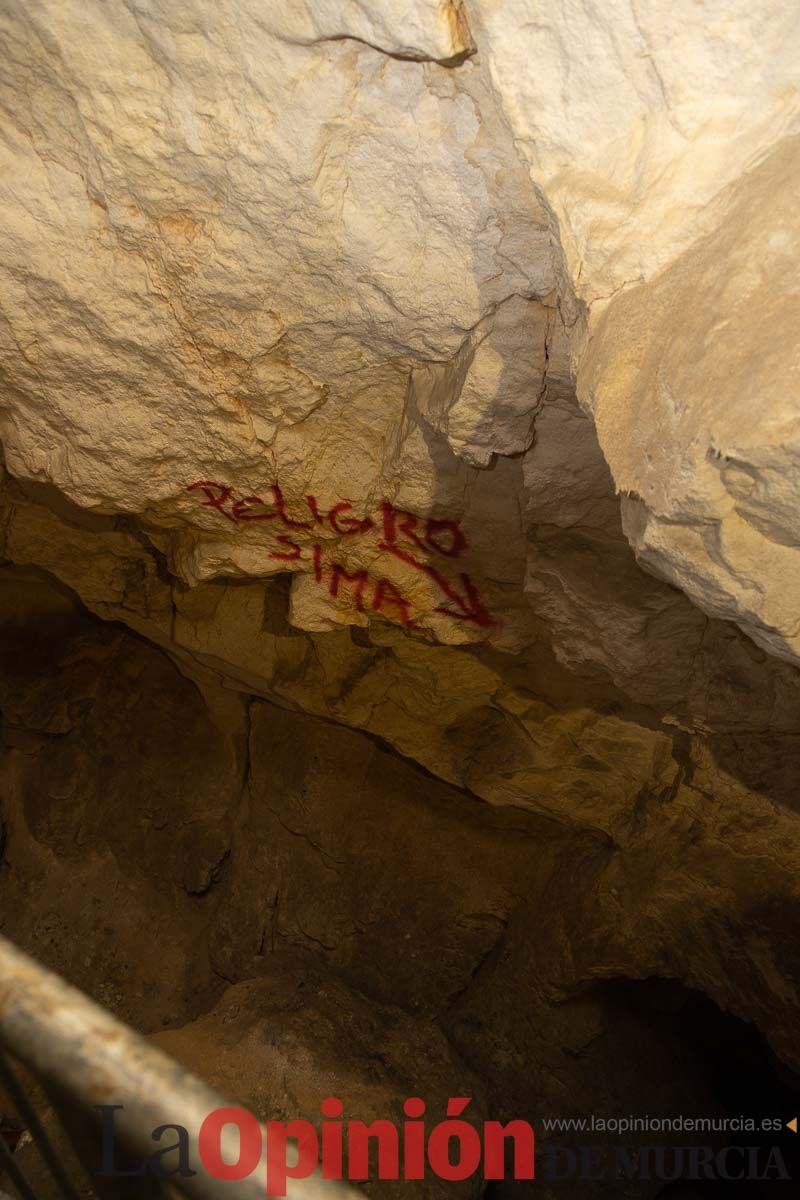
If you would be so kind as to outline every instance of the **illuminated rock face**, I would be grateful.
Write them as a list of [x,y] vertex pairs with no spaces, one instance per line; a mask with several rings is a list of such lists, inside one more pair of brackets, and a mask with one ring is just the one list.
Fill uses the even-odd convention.
[[536,471],[501,461],[530,451],[544,407],[568,374],[564,318],[571,331],[581,400],[592,411],[616,487],[626,495],[626,530],[643,564],[683,589],[707,612],[735,620],[772,653],[796,653],[795,345],[797,232],[792,220],[798,24],[785,4],[615,5],[601,16],[572,6],[418,0],[396,3],[192,3],[170,6],[42,1],[4,19],[2,83],[9,120],[2,148],[3,442],[12,475],[51,483],[84,509],[135,515],[183,581],[292,572],[292,623],[316,631],[380,618],[449,644],[485,640],[513,650],[525,641],[525,529],[520,520]]
[[558,2],[543,10],[525,0],[498,5],[476,3],[473,26],[518,149],[557,219],[569,283],[587,310],[587,330],[576,353],[580,399],[595,417],[599,441],[623,500],[626,532],[642,565],[681,588],[708,614],[734,620],[767,651],[796,662],[800,653],[798,525],[800,432],[798,378],[800,232],[795,202],[800,162],[799,26],[795,14],[777,0],[752,5],[745,0],[609,3],[601,9]]
[[[584,7],[519,0],[287,3],[36,0],[2,20],[0,179],[0,429],[5,455],[0,527],[6,559],[50,573],[102,619],[123,622],[167,651],[209,698],[239,692],[364,732],[486,805],[515,808],[589,840],[603,863],[584,900],[596,940],[615,934],[606,962],[592,943],[569,987],[616,974],[675,976],[763,1027],[789,1059],[798,948],[784,915],[796,901],[797,811],[785,765],[800,721],[798,651],[797,161],[796,23],[788,5],[733,0]],[[753,941],[745,931],[754,911],[766,930]]]
[[[496,589],[520,584],[525,567],[517,482],[501,490],[485,470],[496,452],[519,455],[529,446],[544,393],[548,346],[556,319],[552,239],[546,218],[481,71],[468,58],[455,70],[438,64],[463,59],[472,45],[458,4],[394,5],[236,5],[223,20],[217,6],[199,3],[174,14],[99,4],[37,6],[12,23],[5,84],[18,117],[4,146],[4,360],[11,403],[1,427],[9,470],[17,477],[52,482],[74,502],[97,511],[136,514],[163,545],[175,574],[190,584],[219,575],[295,574],[291,620],[315,631],[376,616],[458,643],[498,635]],[[36,77],[36,103],[19,105],[20,88]],[[202,481],[231,502],[208,507]],[[393,534],[381,514],[384,502],[399,511]]]
[[599,435],[618,487],[624,491],[623,514],[626,533],[642,564],[686,591],[707,613],[736,621],[764,650],[796,663],[800,650],[797,597],[800,593],[800,409],[798,405],[800,298],[797,283],[800,242],[795,200],[800,162],[800,138],[793,137],[778,146],[727,191],[717,229],[691,247],[654,279],[621,295],[600,319],[583,368],[582,387],[594,409]]

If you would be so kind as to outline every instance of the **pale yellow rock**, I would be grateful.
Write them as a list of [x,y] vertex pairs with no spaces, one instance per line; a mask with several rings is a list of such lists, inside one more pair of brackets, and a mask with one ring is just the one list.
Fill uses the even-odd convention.
[[564,293],[572,289],[587,310],[575,347],[581,399],[597,420],[599,440],[618,490],[634,496],[624,527],[641,563],[684,590],[707,613],[733,620],[770,652],[796,662],[800,654],[796,512],[798,373],[797,275],[800,270],[800,239],[795,200],[800,168],[795,143],[800,130],[800,22],[794,9],[774,0],[753,5],[746,0],[611,3],[599,9],[561,2],[544,9],[528,0],[474,5],[472,27],[518,146],[557,223],[564,257]]
[[618,487],[631,497],[624,502],[625,529],[641,563],[685,590],[707,613],[734,620],[768,652],[796,662],[800,656],[800,354],[797,333],[800,328],[800,237],[796,200],[800,163],[800,138],[787,140],[731,189],[721,226],[648,284],[622,295],[600,320],[589,347],[582,375],[584,397],[594,410],[599,436]]
[[[298,577],[291,613],[299,626],[317,630],[366,618],[331,592],[330,565],[320,589],[311,536],[286,544],[294,526],[262,508],[238,515],[202,507],[203,494],[186,490],[201,480],[232,489],[233,502],[281,489],[289,521],[311,522],[330,561],[344,535],[340,568],[371,573],[364,608],[449,641],[520,639],[492,619],[489,579],[521,578],[525,558],[520,543],[511,567],[507,548],[520,534],[515,496],[471,540],[484,540],[479,563],[456,547],[443,557],[422,540],[399,534],[412,564],[353,534],[355,516],[376,518],[385,499],[425,520],[486,524],[487,510],[473,511],[474,478],[407,406],[408,375],[454,358],[476,328],[477,359],[452,418],[452,443],[472,464],[526,447],[543,387],[543,335],[531,319],[536,345],[527,353],[524,314],[538,311],[529,299],[551,294],[555,280],[550,227],[481,70],[468,58],[473,46],[460,4],[423,0],[398,5],[234,3],[224,10],[202,0],[174,8],[45,1],[2,16],[6,53],[0,75],[8,120],[0,154],[2,357],[8,396],[0,424],[9,469],[17,478],[51,482],[76,504],[99,512],[142,514],[169,533],[169,566],[188,583],[222,575],[259,577],[291,569]],[[511,388],[498,377],[497,355],[515,358]],[[324,519],[308,514],[308,495],[313,496]]]
[[480,0],[470,7],[473,30],[490,67],[493,85],[534,176],[558,219],[568,271],[579,296],[590,306],[632,283],[645,281],[718,224],[714,203],[719,194],[787,134],[800,131],[800,99],[797,64],[800,53],[800,27],[795,10],[778,0],[706,0],[705,4],[690,0],[611,0],[600,8],[558,0],[544,8],[533,0]]
[[[762,646],[795,662],[798,652],[795,465],[797,228],[794,212],[798,21],[778,0],[618,4],[599,12],[559,3],[545,13],[531,0],[284,3],[192,0],[185,4],[41,0],[0,15],[3,136],[0,146],[0,344],[4,391],[0,431],[11,476],[51,485],[85,511],[135,517],[183,584],[292,574],[291,623],[314,633],[384,621],[426,640],[523,651],[544,621],[560,660],[627,679],[648,673],[637,646],[641,597],[616,532],[608,560],[624,583],[620,604],[602,600],[595,645],[584,636],[600,549],[577,550],[576,524],[609,531],[613,498],[588,481],[603,474],[592,433],[549,407],[570,400],[568,352],[616,489],[625,494],[625,529],[642,564],[685,591],[705,613],[734,620]],[[664,627],[700,627],[654,599]]]

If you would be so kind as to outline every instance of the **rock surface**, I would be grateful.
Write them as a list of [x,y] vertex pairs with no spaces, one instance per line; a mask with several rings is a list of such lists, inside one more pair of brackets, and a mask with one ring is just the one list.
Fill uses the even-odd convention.
[[[0,662],[3,930],[148,1033],[227,1094],[267,1117],[316,1119],[326,1095],[343,1098],[349,1119],[398,1118],[407,1095],[425,1096],[432,1125],[441,1119],[449,1095],[470,1095],[473,1120],[529,1118],[547,1145],[562,1145],[540,1128],[542,1115],[723,1113],[715,1078],[717,1052],[730,1066],[750,1036],[723,1009],[755,1017],[786,1061],[797,1063],[792,986],[800,952],[796,940],[797,812],[783,744],[749,734],[716,755],[747,766],[761,800],[695,742],[670,790],[643,792],[616,843],[579,822],[484,803],[423,772],[357,730],[220,691],[208,677],[194,685],[158,649],[115,624],[93,619],[41,573],[0,570],[2,618],[18,635]],[[453,1189],[432,1177],[417,1193],[433,1200]],[[547,1200],[562,1194],[543,1178],[537,1185]],[[369,1194],[394,1195],[387,1184],[372,1183]],[[643,1181],[632,1194],[649,1197],[655,1188]],[[576,1197],[599,1195],[590,1183]],[[479,1194],[468,1180],[459,1195]]]
[[[16,937],[69,974],[146,1030],[185,1024],[212,1042],[241,994],[243,1037],[254,1038],[282,980],[306,971],[337,999],[318,1003],[334,1044],[343,1014],[375,1006],[374,1045],[399,1021],[411,1056],[378,1072],[381,1103],[421,1068],[428,1021],[438,1023],[442,1089],[471,1075],[497,1115],[553,1108],[614,1109],[646,1094],[655,1071],[618,1063],[634,1027],[648,1062],[680,1055],[661,1010],[618,998],[615,981],[678,987],[757,1027],[784,1062],[797,1068],[798,740],[800,729],[797,343],[798,22],[786,5],[726,0],[591,7],[515,0],[336,2],[34,0],[0,12],[0,439],[0,539],[10,648],[3,661],[5,893]],[[155,921],[170,931],[176,950],[159,979],[137,972]],[[706,1096],[687,1064],[681,1087]],[[89,954],[62,957],[76,937]]]
[[[517,605],[528,485],[499,471],[499,456],[520,456],[545,437],[541,409],[567,371],[566,342],[617,490],[626,495],[626,531],[643,565],[685,590],[706,613],[736,621],[772,653],[797,658],[795,441],[797,232],[792,219],[795,142],[800,129],[796,66],[800,28],[784,4],[718,0],[709,5],[616,4],[602,14],[558,3],[544,16],[527,0],[506,4],[420,0],[365,6],[352,0],[318,4],[190,1],[178,14],[164,5],[41,0],[2,15],[5,50],[0,80],[8,121],[2,146],[1,358],[6,400],[0,419],[9,470],[18,478],[51,483],[84,509],[137,515],[186,583],[230,575],[294,574],[292,623],[314,631],[381,617],[446,642],[487,641],[517,648],[525,635]],[[399,533],[386,505],[413,514]]]

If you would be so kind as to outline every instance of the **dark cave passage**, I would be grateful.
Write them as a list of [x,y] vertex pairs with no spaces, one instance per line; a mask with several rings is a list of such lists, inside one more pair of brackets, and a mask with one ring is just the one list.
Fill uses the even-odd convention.
[[[527,1119],[536,1129],[540,1156],[556,1148],[555,1179],[541,1163],[536,1183],[496,1182],[480,1190],[487,1200],[642,1197],[761,1197],[775,1185],[757,1180],[689,1183],[581,1176],[568,1152],[584,1143],[584,1134],[546,1135],[542,1117],[694,1116],[790,1119],[800,1108],[798,1084],[753,1026],[725,1013],[706,997],[672,981],[619,979],[595,984],[562,1001],[548,996],[542,981],[583,942],[584,898],[603,856],[594,839],[519,810],[493,808],[435,779],[358,732],[244,696],[216,694],[208,680],[190,681],[163,652],[117,624],[101,622],[41,573],[5,570],[1,595],[7,630],[0,668],[4,931],[195,1069],[262,1112],[319,1111],[320,1088],[342,1095],[355,1114],[376,1118],[398,1112],[405,1095],[425,1094],[431,1114],[443,1113],[447,1095],[472,1095],[476,1111],[500,1120]],[[617,1145],[779,1147],[789,1173],[800,1176],[795,1134],[777,1134],[588,1136],[585,1143],[610,1154]],[[409,1185],[369,1185],[370,1195],[402,1197]],[[421,1196],[453,1196],[452,1186],[430,1180]],[[557,936],[535,913],[563,922]]]
[[[773,1194],[775,1187],[782,1185],[784,1195],[800,1181],[800,1135],[787,1128],[787,1122],[800,1115],[800,1078],[777,1059],[763,1036],[753,1025],[719,1009],[709,998],[688,990],[677,1015],[676,1025],[707,1072],[711,1087],[724,1113],[732,1119],[744,1118],[753,1122],[756,1129],[731,1130],[723,1139],[726,1146],[758,1149],[755,1160],[764,1167],[770,1148],[777,1147],[790,1179],[731,1179],[692,1184],[694,1193],[677,1183],[667,1187],[658,1195],[679,1200],[681,1196],[714,1197],[744,1200]],[[744,1155],[733,1156],[730,1173],[734,1174],[745,1168]],[[780,1121],[780,1129],[763,1129],[764,1120]]]
[[[787,1128],[787,1122],[800,1113],[800,1079],[775,1057],[766,1040],[753,1025],[723,1011],[706,996],[675,981],[654,978],[645,980],[613,980],[590,989],[596,998],[603,997],[608,1012],[628,1013],[632,1027],[642,1021],[672,1049],[677,1087],[669,1109],[658,1101],[658,1080],[653,1077],[650,1100],[640,1091],[637,1103],[593,1113],[596,1118],[651,1118],[653,1131],[616,1132],[592,1131],[550,1134],[537,1122],[537,1178],[535,1183],[496,1182],[486,1185],[485,1200],[513,1200],[536,1196],[559,1198],[648,1196],[666,1200],[756,1200],[776,1194],[794,1194],[800,1174],[800,1136]],[[655,1127],[659,1120],[678,1117],[711,1121],[710,1126],[681,1131],[663,1131]],[[567,1101],[558,1116],[590,1119],[592,1115],[569,1110]],[[693,1062],[693,1072],[681,1074],[680,1052]],[[722,1121],[736,1122],[723,1132]]]

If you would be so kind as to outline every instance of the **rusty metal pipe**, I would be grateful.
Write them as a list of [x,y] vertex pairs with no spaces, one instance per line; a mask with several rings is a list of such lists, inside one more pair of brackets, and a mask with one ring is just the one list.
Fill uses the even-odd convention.
[[[151,1139],[151,1132],[160,1125],[178,1123],[187,1129],[193,1147],[204,1118],[212,1111],[230,1104],[157,1048],[69,984],[0,936],[0,1042],[44,1083],[67,1093],[90,1114],[96,1105],[123,1105],[114,1122],[122,1140],[130,1149],[147,1157],[159,1148]],[[254,1174],[242,1181],[219,1181],[201,1169],[191,1178],[173,1177],[169,1182],[197,1200],[264,1200],[266,1171],[264,1161]],[[324,1180],[319,1175],[303,1180],[286,1181],[289,1200],[357,1200],[361,1195],[345,1184]],[[223,1131],[222,1148],[226,1161],[237,1161],[238,1135],[230,1126]]]

